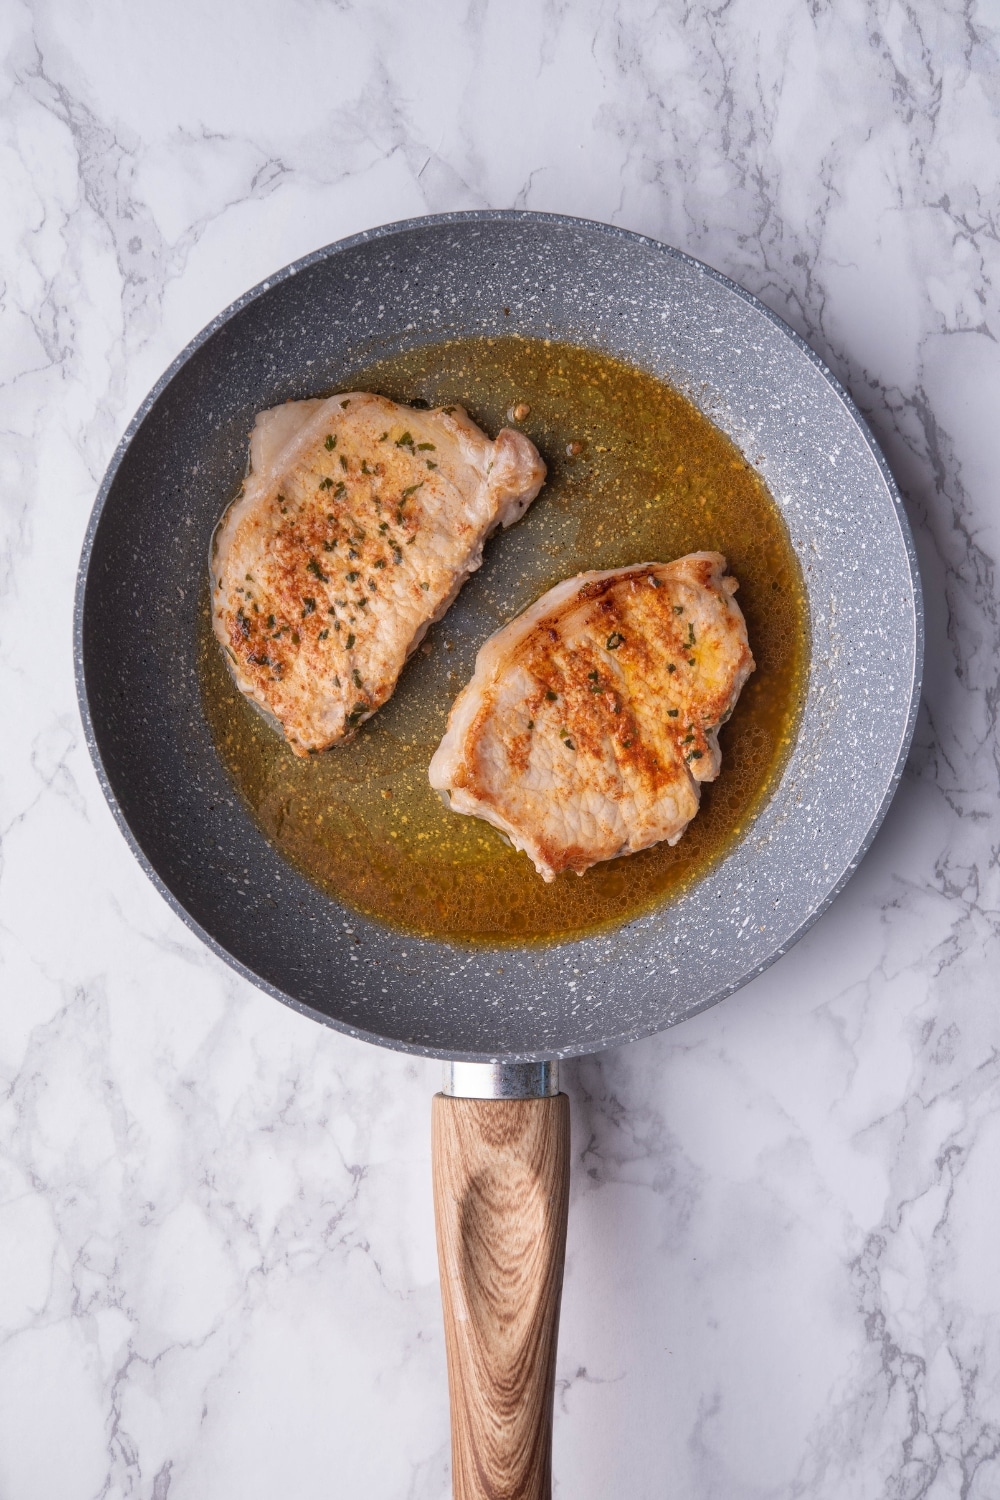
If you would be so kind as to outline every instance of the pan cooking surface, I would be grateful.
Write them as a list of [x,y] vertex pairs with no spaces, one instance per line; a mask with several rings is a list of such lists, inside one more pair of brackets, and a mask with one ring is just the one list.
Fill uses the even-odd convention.
[[[398,1047],[474,1059],[547,1057],[596,1050],[681,1021],[746,981],[792,943],[855,868],[893,793],[912,731],[922,650],[919,598],[910,537],[890,476],[852,405],[799,339],[734,285],[664,246],[604,226],[520,212],[448,216],[389,227],[318,252],[249,294],[208,328],[159,383],[128,431],[101,488],[81,565],[76,638],[78,680],[88,738],[114,812],[148,871],[181,914],[225,957],[273,994],[333,1025]],[[253,415],[266,406],[340,387],[349,372],[449,339],[502,338],[512,333],[604,351],[670,383],[691,397],[761,474],[781,513],[806,586],[811,640],[809,680],[795,743],[770,797],[747,832],[692,888],[616,928],[544,946],[464,946],[408,934],[339,905],[283,859],[263,835],[223,767],[202,708],[196,647],[208,542],[223,498],[239,484]]]
[[[348,744],[316,758],[297,758],[234,685],[203,610],[199,645],[204,703],[218,751],[265,832],[289,859],[330,894],[369,914],[424,934],[484,942],[553,939],[635,917],[704,873],[751,820],[786,759],[807,674],[808,626],[801,570],[775,504],[746,460],[694,405],[649,375],[591,350],[509,336],[429,345],[344,376],[344,386],[437,405],[462,400],[485,429],[495,434],[518,401],[531,405],[522,427],[544,454],[549,473],[541,495],[518,526],[495,537],[481,569],[405,670],[392,701]],[[701,811],[681,841],[546,883],[491,825],[447,811],[427,780],[427,769],[456,693],[472,674],[477,650],[488,636],[560,579],[580,571],[677,556],[698,549],[723,550],[737,579],[758,666],[722,736],[723,771],[704,791]]]

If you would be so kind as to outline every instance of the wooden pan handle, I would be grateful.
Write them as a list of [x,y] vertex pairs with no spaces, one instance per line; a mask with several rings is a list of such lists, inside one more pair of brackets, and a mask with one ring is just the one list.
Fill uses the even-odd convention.
[[472,1099],[435,1096],[432,1117],[434,1195],[451,1403],[453,1493],[456,1500],[550,1500],[552,1417],[556,1346],[565,1249],[569,1175],[569,1104],[566,1095],[534,1099]]

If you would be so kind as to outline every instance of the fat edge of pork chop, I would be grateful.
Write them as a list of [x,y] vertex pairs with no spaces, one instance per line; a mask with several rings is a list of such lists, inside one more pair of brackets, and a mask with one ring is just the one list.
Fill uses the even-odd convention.
[[481,647],[473,677],[454,702],[446,733],[429,765],[429,781],[456,812],[479,816],[496,826],[531,859],[546,882],[567,869],[581,874],[593,864],[637,851],[664,840],[675,844],[699,809],[700,783],[715,779],[722,763],[717,730],[727,720],[754,665],[743,616],[733,597],[738,585],[721,554],[703,551],[673,561],[582,574],[558,584]]
[[403,666],[431,624],[444,615],[468,576],[480,566],[484,542],[497,525],[508,526],[519,519],[542,487],[546,466],[525,435],[505,428],[492,443],[459,406],[422,411],[369,393],[347,392],[328,399],[291,402],[258,414],[251,438],[250,469],[241,494],[225,513],[215,534],[211,558],[213,626],[238,687],[279,726],[297,756],[324,750],[349,736],[391,696]]

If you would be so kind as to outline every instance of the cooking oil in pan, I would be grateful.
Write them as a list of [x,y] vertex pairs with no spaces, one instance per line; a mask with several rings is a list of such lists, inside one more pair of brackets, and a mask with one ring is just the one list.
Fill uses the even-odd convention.
[[[804,581],[779,512],[765,485],[729,440],[684,396],[651,375],[598,352],[547,341],[505,337],[454,341],[416,349],[355,371],[340,388],[371,390],[401,402],[460,403],[491,436],[513,420],[536,443],[549,467],[546,485],[522,522],[488,542],[484,564],[406,668],[393,697],[350,743],[306,759],[297,758],[236,689],[211,631],[206,588],[200,628],[199,658],[205,711],[222,760],[268,838],[310,879],[340,901],[404,929],[459,942],[549,941],[623,922],[672,897],[707,871],[744,832],[774,787],[792,744],[808,672],[808,623]],[[425,774],[456,694],[471,676],[480,644],[553,584],[578,572],[672,558],[701,549],[719,550],[729,559],[757,666],[720,738],[723,768],[717,782],[703,786],[700,811],[676,847],[663,845],[544,884],[528,860],[483,821],[449,812],[430,788]]]

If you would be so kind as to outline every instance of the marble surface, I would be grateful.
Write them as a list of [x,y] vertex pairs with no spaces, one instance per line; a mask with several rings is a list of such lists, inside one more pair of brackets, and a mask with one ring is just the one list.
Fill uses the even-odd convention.
[[97,483],[129,416],[167,362],[219,307],[290,258],[368,225],[433,210],[516,205],[606,219],[670,241],[735,277],[791,322],[832,365],[869,416],[905,493],[924,569],[929,622],[925,704],[903,787],[867,860],[839,900],[794,951],[745,991],[675,1032],[570,1067],[575,1169],[555,1429],[556,1494],[582,1499],[758,1500],[994,1497],[1000,1494],[1000,1084],[998,804],[997,408],[1000,391],[1000,5],[967,3],[621,0],[424,6],[327,0],[75,5],[0,0],[0,428],[0,768],[0,1495],[5,1500],[250,1500],[277,1495],[441,1500],[448,1492],[446,1393],[430,1202],[428,1119],[437,1066],[347,1041],[261,996],[198,945],[137,869],[100,796],[75,709],[70,644],[74,566]]

